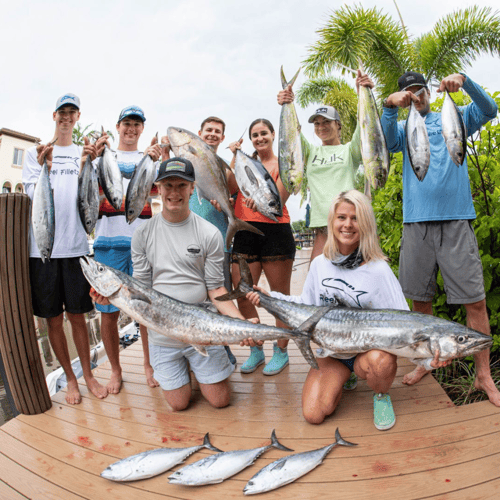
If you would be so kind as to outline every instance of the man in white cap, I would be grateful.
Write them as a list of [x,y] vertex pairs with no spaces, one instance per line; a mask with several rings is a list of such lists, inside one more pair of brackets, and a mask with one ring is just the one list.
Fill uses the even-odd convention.
[[90,392],[98,398],[107,397],[107,390],[97,382],[92,373],[90,365],[90,350],[87,327],[84,314],[93,310],[93,305],[89,295],[90,287],[82,272],[78,258],[89,253],[87,236],[79,217],[77,206],[78,174],[88,154],[94,159],[98,153],[98,147],[90,144],[86,138],[84,148],[73,143],[72,136],[73,129],[80,117],[80,100],[76,95],[68,93],[62,96],[57,100],[53,117],[55,124],[55,133],[51,143],[30,148],[27,153],[23,173],[23,181],[26,193],[32,198],[45,160],[50,171],[50,180],[54,195],[55,219],[55,232],[53,249],[50,259],[43,263],[32,232],[30,230],[30,275],[33,310],[35,315],[47,319],[49,339],[57,358],[65,373],[67,381],[66,401],[70,404],[77,404],[81,402],[81,396],[76,378],[73,372],[64,329],[64,311],[71,325],[73,338],[80,360],[85,381]]

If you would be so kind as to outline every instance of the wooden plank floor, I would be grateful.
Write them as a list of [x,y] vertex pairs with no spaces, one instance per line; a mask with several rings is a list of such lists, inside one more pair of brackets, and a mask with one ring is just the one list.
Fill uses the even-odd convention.
[[[356,448],[335,447],[322,465],[294,483],[261,496],[268,498],[297,499],[341,498],[346,499],[415,499],[428,498],[451,499],[500,499],[500,412],[488,401],[456,408],[432,377],[427,375],[416,387],[405,387],[401,377],[412,368],[406,360],[400,358],[397,376],[390,393],[397,416],[395,428],[385,432],[377,431],[373,424],[371,392],[362,380],[356,390],[344,394],[338,410],[320,426],[307,425],[301,414],[301,389],[309,368],[294,345],[290,344],[290,366],[277,376],[264,377],[260,368],[254,374],[242,375],[237,368],[231,379],[233,394],[230,407],[217,410],[210,407],[195,388],[192,404],[186,412],[170,413],[160,389],[151,389],[145,383],[142,366],[142,346],[136,343],[120,353],[125,382],[121,393],[99,401],[89,394],[84,384],[80,385],[84,401],[75,407],[66,404],[64,391],[54,395],[52,408],[44,414],[33,416],[19,416],[0,427],[0,499],[185,499],[243,498],[242,490],[246,483],[259,469],[286,454],[273,448],[259,458],[254,465],[221,484],[192,488],[168,484],[169,473],[139,482],[119,484],[102,479],[99,473],[116,460],[156,447],[183,447],[201,443],[204,433],[210,432],[212,444],[224,450],[251,448],[267,444],[273,428],[282,443],[296,451],[315,449],[333,442],[337,426],[344,438],[358,444]],[[307,270],[307,251],[301,251],[293,279],[292,293],[299,293]],[[109,377],[109,365],[103,364],[94,372],[103,384]],[[240,367],[246,357],[249,349],[233,347]],[[188,459],[189,464],[212,453],[203,449]],[[271,357],[272,345],[265,345],[267,359]],[[268,314],[262,316],[263,322],[273,322]]]

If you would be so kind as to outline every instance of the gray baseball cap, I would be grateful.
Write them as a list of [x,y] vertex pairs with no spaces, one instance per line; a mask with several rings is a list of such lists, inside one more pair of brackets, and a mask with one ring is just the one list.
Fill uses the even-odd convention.
[[321,107],[316,109],[315,113],[310,117],[308,121],[309,123],[313,123],[314,119],[318,116],[320,116],[324,117],[329,120],[335,120],[340,122],[340,118],[339,114],[335,108],[331,106],[323,106]]
[[56,101],[56,105],[55,110],[56,111],[60,108],[65,105],[72,105],[79,109],[80,109],[80,101],[79,97],[74,94],[70,93],[67,93],[62,96]]

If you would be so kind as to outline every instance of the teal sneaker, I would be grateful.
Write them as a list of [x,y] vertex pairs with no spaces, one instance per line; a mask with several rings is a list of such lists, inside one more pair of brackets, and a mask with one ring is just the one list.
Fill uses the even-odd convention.
[[250,373],[254,372],[257,368],[259,366],[265,362],[265,355],[263,351],[263,346],[256,346],[251,348],[251,352],[249,357],[242,366],[240,370],[241,373]]
[[289,358],[287,348],[282,348],[278,347],[276,341],[273,346],[273,356],[272,358],[263,370],[263,375],[274,375],[280,373],[289,363]]
[[395,425],[396,419],[391,400],[389,394],[374,394],[373,398],[374,402],[374,423],[375,427],[379,430],[387,430],[391,428]]
[[358,380],[357,376],[353,371],[347,381],[343,386],[344,390],[350,391],[355,389],[356,388],[358,384]]

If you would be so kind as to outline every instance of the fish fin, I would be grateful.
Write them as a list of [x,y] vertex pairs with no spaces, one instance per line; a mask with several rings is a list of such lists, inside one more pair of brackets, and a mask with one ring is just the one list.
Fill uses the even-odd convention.
[[197,191],[197,195],[200,206],[202,203],[203,196],[202,195],[199,188],[195,191]]
[[351,307],[347,301],[338,295],[334,293],[334,297],[336,301],[336,306],[341,307]]
[[248,178],[252,185],[258,186],[259,184],[257,179],[251,169],[247,166],[244,167],[244,168]]
[[338,428],[337,428],[335,433],[336,443],[337,445],[348,446],[357,446],[357,443],[354,443],[346,441],[341,437],[340,433]]
[[201,308],[214,313],[218,313],[218,311],[217,309],[212,302],[208,301],[203,301],[205,302],[201,302],[193,304],[194,305]]
[[416,127],[413,131],[411,138],[411,142],[412,148],[416,151],[417,151],[419,146],[418,139],[418,133]]
[[216,452],[221,452],[223,451],[219,449],[212,445],[209,438],[209,433],[205,433],[207,434],[204,437],[203,446],[206,448]]
[[315,312],[304,322],[297,328],[297,330],[311,334],[318,322],[331,310],[337,306],[333,305],[330,305],[328,306],[319,306]]
[[243,231],[243,230],[252,232],[262,236],[265,236],[262,232],[247,222],[243,221],[239,219],[235,219],[229,223],[226,236],[226,248],[230,248],[235,234],[239,231]]
[[414,343],[429,341],[430,340],[430,336],[428,334],[424,333],[419,333],[414,336]]
[[310,344],[310,338],[301,334],[301,337],[292,337],[295,343],[299,349],[304,358],[313,369],[319,369],[319,366],[313,353]]
[[220,301],[224,301],[235,300],[242,297],[246,296],[246,293],[243,292],[239,290],[235,290],[231,292],[229,292],[220,296],[216,297],[216,300]]
[[206,357],[208,356],[208,354],[204,346],[193,344],[190,345],[200,354]]
[[139,290],[129,287],[130,297],[130,299],[135,300],[139,300],[145,302],[149,304],[152,304],[151,300],[142,292]]
[[274,471],[276,471],[281,470],[284,466],[286,462],[286,457],[285,457],[281,459],[269,470]]
[[272,446],[283,451],[287,451],[292,452],[295,450],[286,447],[280,443],[279,442],[276,436],[275,431],[274,429],[273,429],[271,437],[271,442]]

